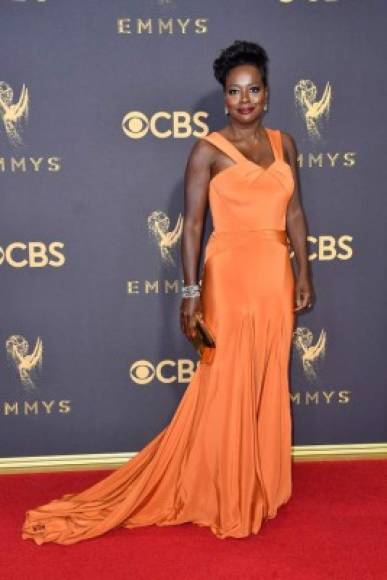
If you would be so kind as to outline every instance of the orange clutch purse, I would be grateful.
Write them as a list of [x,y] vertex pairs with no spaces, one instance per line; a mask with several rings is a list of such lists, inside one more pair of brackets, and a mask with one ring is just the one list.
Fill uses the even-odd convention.
[[208,363],[212,362],[215,351],[215,339],[213,335],[205,322],[197,316],[195,326],[196,334],[192,341],[193,344],[200,357],[201,362]]

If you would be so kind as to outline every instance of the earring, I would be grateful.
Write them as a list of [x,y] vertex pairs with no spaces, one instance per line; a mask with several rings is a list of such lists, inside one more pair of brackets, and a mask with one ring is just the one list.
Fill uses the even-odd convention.
[[268,110],[267,102],[265,102],[264,109],[263,107],[264,111],[266,111]]
[[226,106],[224,110],[225,114],[225,115],[229,115],[229,111],[227,107]]

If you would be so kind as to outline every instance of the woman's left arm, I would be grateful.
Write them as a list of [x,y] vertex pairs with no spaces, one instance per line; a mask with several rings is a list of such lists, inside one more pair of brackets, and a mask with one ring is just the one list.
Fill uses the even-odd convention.
[[298,273],[295,292],[296,311],[312,306],[314,295],[313,286],[311,280],[308,258],[307,243],[307,229],[305,215],[301,204],[300,193],[297,158],[297,150],[295,142],[291,135],[285,132],[281,132],[284,151],[286,159],[290,166],[292,171],[294,182],[294,190],[291,198],[288,204],[286,218],[286,230],[296,257],[298,268]]

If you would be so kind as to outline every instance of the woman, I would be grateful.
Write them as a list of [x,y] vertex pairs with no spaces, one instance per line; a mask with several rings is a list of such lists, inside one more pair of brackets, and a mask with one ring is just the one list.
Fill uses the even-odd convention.
[[[291,495],[291,425],[287,370],[293,326],[293,312],[312,305],[312,287],[308,270],[305,221],[299,198],[295,146],[290,136],[277,130],[265,129],[261,123],[268,97],[267,56],[263,48],[253,43],[236,41],[214,61],[215,78],[222,84],[229,124],[220,131],[211,133],[195,143],[187,163],[185,183],[185,218],[182,245],[184,279],[181,319],[182,330],[189,339],[195,338],[195,317],[201,317],[215,336],[215,350],[207,349],[170,423],[129,462],[95,485],[78,494],[70,494],[28,512],[23,528],[23,539],[31,538],[38,544],[49,542],[69,544],[100,535],[117,526],[129,528],[154,524],[161,526],[189,522],[208,527],[219,538],[241,538],[258,532],[264,521],[275,516],[278,509]],[[214,229],[205,250],[202,284],[198,284],[199,249],[208,199],[210,204]],[[286,238],[287,232],[298,262],[298,277],[295,285]]]

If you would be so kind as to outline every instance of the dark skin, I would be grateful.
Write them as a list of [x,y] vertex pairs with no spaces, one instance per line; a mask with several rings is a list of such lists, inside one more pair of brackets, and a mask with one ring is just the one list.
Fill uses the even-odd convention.
[[[254,65],[246,64],[233,67],[227,75],[224,90],[224,103],[229,115],[229,125],[218,131],[236,147],[246,158],[266,169],[274,160],[271,146],[262,125],[265,104],[268,97],[268,87],[264,85],[260,70]],[[214,176],[235,163],[229,157],[205,140],[199,140],[194,144],[187,161],[184,186],[184,222],[181,247],[184,278],[184,285],[198,284],[198,267],[200,255],[200,247],[208,201],[209,182]],[[311,279],[307,251],[307,230],[304,212],[301,204],[298,172],[296,143],[290,134],[281,131],[284,153],[284,161],[290,165],[294,181],[294,190],[287,207],[286,222],[286,230],[297,261],[298,271],[296,278],[294,311],[300,311],[313,305],[314,291]],[[203,319],[201,297],[182,298],[180,310],[180,324],[183,332],[190,341],[195,335],[195,320],[197,316]],[[252,109],[248,114],[242,114],[241,107]]]

